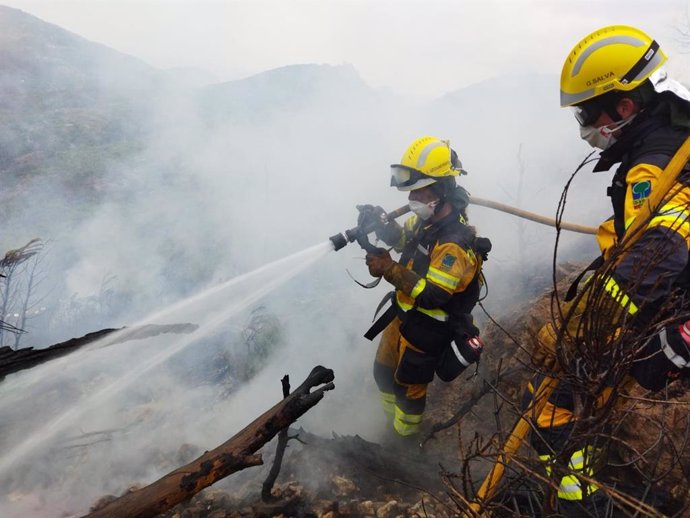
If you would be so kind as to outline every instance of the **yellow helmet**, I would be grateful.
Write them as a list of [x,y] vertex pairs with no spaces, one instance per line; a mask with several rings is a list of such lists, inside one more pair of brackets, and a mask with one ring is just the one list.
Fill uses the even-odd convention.
[[401,191],[410,191],[422,188],[440,181],[444,178],[451,178],[467,172],[462,169],[462,165],[455,151],[451,149],[449,141],[430,136],[426,136],[417,139],[407,148],[402,157],[400,164],[391,164],[391,186],[395,186]]
[[588,35],[577,44],[569,54],[563,66],[560,84],[560,93],[561,107],[573,106],[611,91],[630,91],[641,85],[652,73],[660,68],[667,58],[659,47],[658,43],[643,32],[630,26],[616,25],[602,28]]

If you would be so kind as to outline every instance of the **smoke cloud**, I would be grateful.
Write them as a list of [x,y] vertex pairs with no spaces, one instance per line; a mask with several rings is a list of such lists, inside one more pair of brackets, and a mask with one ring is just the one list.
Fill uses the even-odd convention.
[[[488,79],[424,102],[411,101],[391,91],[370,88],[353,65],[301,65],[280,68],[243,80],[198,87],[170,83],[153,68],[146,80],[118,86],[117,97],[127,113],[127,125],[115,128],[119,150],[90,149],[86,160],[94,160],[93,177],[73,178],[67,165],[21,184],[24,203],[14,203],[1,228],[8,249],[39,235],[50,243],[44,276],[51,281],[43,293],[46,309],[22,344],[41,347],[100,328],[147,323],[192,323],[200,327],[193,333],[97,345],[42,366],[9,376],[0,383],[0,451],[0,514],[7,518],[84,513],[101,494],[120,494],[133,483],[147,483],[221,443],[281,398],[280,378],[287,373],[296,387],[317,363],[335,369],[336,389],[299,422],[315,433],[359,434],[376,441],[383,427],[371,368],[376,345],[362,337],[387,286],[363,291],[345,273],[369,282],[361,251],[355,243],[336,253],[327,253],[327,237],[356,224],[356,204],[372,203],[390,210],[406,204],[406,195],[388,187],[389,164],[397,162],[409,142],[423,134],[449,138],[470,175],[459,180],[472,194],[554,217],[563,185],[590,149],[578,139],[576,122],[568,111],[558,109],[558,77],[525,72]],[[526,298],[531,280],[543,287],[550,274],[555,230],[471,205],[470,222],[495,245],[485,269],[489,290],[485,306],[496,315]],[[604,194],[611,177],[591,174],[587,167],[573,182],[564,219],[594,226],[611,212]],[[246,336],[257,310],[274,318],[273,348],[263,349],[254,376],[245,376],[245,366],[258,359]],[[562,234],[562,259],[588,261],[597,253],[592,236]],[[130,62],[112,62],[96,72],[99,89],[106,88],[110,77],[131,77]]]

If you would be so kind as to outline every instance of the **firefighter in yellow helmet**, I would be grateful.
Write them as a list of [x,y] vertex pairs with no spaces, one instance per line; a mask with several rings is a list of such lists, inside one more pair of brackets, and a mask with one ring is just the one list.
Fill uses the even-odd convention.
[[[593,171],[604,171],[619,163],[608,192],[612,202],[613,216],[601,224],[597,237],[602,256],[590,266],[595,272],[574,315],[580,314],[579,308],[595,307],[595,283],[602,288],[596,300],[603,300],[612,310],[599,316],[611,336],[617,336],[625,328],[644,345],[622,357],[611,357],[603,350],[601,363],[626,361],[634,380],[646,389],[658,390],[679,376],[687,376],[690,363],[690,327],[683,324],[690,316],[690,266],[688,261],[690,241],[690,169],[679,150],[690,135],[690,92],[669,77],[662,66],[667,59],[657,42],[636,28],[618,25],[601,28],[582,39],[568,55],[561,73],[561,105],[572,109],[579,125],[581,138],[602,151]],[[558,481],[558,513],[567,516],[617,516],[614,506],[595,483],[586,483],[585,478],[606,474],[597,459],[602,443],[568,445],[572,452],[567,463],[568,473]],[[576,421],[574,409],[579,396],[573,384],[561,382],[535,423],[539,433],[532,434],[532,442],[549,472],[557,454],[563,450]],[[557,320],[544,326],[536,338],[532,361],[544,372],[568,368],[578,361],[576,351],[563,352],[569,341],[557,338],[564,322]],[[680,162],[680,175],[666,194],[663,202],[641,226],[640,235],[631,247],[617,247],[628,235],[637,215],[660,186],[660,179],[671,174],[675,155]],[[568,323],[564,335],[585,344],[580,317],[576,315]],[[579,385],[586,386],[593,374],[577,369],[573,375]],[[600,406],[609,397],[610,389],[603,389],[595,399]],[[529,386],[532,393],[544,377],[537,376]],[[569,365],[560,365],[558,358],[575,357]],[[617,258],[612,268],[605,261],[613,257]]]
[[[391,186],[408,193],[409,204],[413,214],[401,227],[394,222],[378,225],[377,236],[402,254],[396,263],[387,250],[380,248],[377,253],[367,253],[366,260],[371,276],[382,277],[396,288],[391,306],[365,336],[371,339],[384,328],[374,363],[374,377],[380,391],[384,410],[391,419],[397,436],[412,437],[418,433],[424,410],[428,385],[436,375],[444,381],[451,381],[472,363],[478,361],[483,347],[478,330],[473,324],[471,312],[479,297],[482,262],[491,248],[487,238],[477,238],[473,227],[467,226],[465,210],[469,200],[467,192],[456,184],[455,177],[465,173],[455,152],[447,141],[428,136],[416,140],[405,150],[400,163],[391,165]],[[375,221],[382,210],[367,205],[360,217],[360,225]]]

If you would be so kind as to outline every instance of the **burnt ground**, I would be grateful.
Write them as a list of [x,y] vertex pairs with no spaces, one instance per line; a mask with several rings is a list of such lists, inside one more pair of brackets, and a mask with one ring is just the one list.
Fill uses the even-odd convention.
[[[492,454],[514,424],[523,390],[532,373],[528,365],[526,351],[535,332],[550,315],[550,291],[547,287],[542,293],[511,314],[503,315],[498,322],[486,325],[482,333],[487,346],[477,375],[468,370],[452,383],[435,382],[430,385],[427,409],[428,422],[422,436],[426,437],[434,426],[445,422],[447,426],[419,447],[419,440],[403,443],[390,439],[378,444],[353,436],[318,437],[305,430],[290,430],[290,440],[281,471],[273,491],[273,502],[261,502],[261,485],[273,460],[275,440],[263,448],[264,468],[253,468],[235,474],[161,516],[167,518],[232,518],[261,516],[334,518],[338,517],[375,516],[380,518],[439,517],[458,515],[460,508],[459,494],[472,496],[491,466]],[[667,509],[679,509],[689,501],[690,448],[686,444],[690,427],[688,385],[675,382],[665,394],[647,394],[639,390],[622,400],[621,408],[628,416],[614,433],[629,446],[617,452],[622,482],[639,485],[642,473],[658,475],[658,487],[677,503]],[[579,273],[579,265],[565,265],[560,272],[559,290],[569,284],[568,279]],[[520,459],[533,457],[528,446],[522,446]],[[447,422],[462,409],[464,414],[456,423]],[[504,481],[514,479],[516,475],[508,469]],[[486,391],[486,380],[494,386]],[[681,510],[670,514],[685,516]],[[516,515],[507,511],[502,516]]]
[[[220,518],[254,516],[274,516],[335,517],[362,516],[393,517],[452,516],[458,512],[458,503],[451,498],[453,485],[462,493],[478,487],[491,466],[490,462],[481,458],[463,464],[466,453],[494,439],[497,429],[510,429],[514,423],[513,408],[520,399],[522,385],[530,374],[522,368],[525,356],[519,352],[519,347],[494,324],[489,323],[482,332],[487,346],[479,369],[470,368],[451,384],[436,380],[430,385],[422,438],[402,443],[393,432],[379,444],[367,441],[358,436],[318,437],[304,430],[290,430],[289,435],[299,437],[289,441],[281,471],[273,491],[276,500],[267,504],[261,501],[261,485],[273,460],[276,440],[261,449],[266,466],[237,473],[160,516],[167,518]],[[541,316],[527,318],[519,311],[500,322],[523,345]],[[497,378],[496,367],[509,374],[498,378],[499,394],[485,389],[484,378],[495,384]],[[529,303],[540,314],[547,305],[542,295]],[[449,422],[463,407],[465,412],[457,422]],[[429,437],[435,425],[445,427]],[[419,443],[425,438],[423,449]],[[101,504],[113,497],[106,497]]]
[[[458,507],[448,496],[448,487],[441,474],[461,473],[463,468],[459,452],[465,443],[471,444],[476,432],[488,440],[494,432],[495,420],[492,396],[487,394],[462,418],[461,425],[451,424],[436,433],[420,447],[421,438],[402,441],[393,432],[378,443],[368,441],[358,436],[341,436],[321,437],[304,430],[289,429],[290,438],[281,471],[273,491],[274,501],[267,503],[261,502],[261,485],[273,461],[276,444],[275,439],[261,450],[265,465],[260,468],[251,468],[235,474],[161,516],[168,518],[220,518],[254,516],[346,517],[351,516],[405,517],[410,516],[452,516]],[[450,419],[462,405],[482,388],[482,380],[471,370],[451,383],[434,382],[430,386],[426,424],[422,435],[426,436],[435,423],[443,423]],[[476,484],[480,484],[487,469],[475,462],[471,467]],[[93,507],[109,502],[113,497],[105,497]],[[463,478],[457,478],[455,483],[462,485]],[[465,476],[464,483],[472,483]]]

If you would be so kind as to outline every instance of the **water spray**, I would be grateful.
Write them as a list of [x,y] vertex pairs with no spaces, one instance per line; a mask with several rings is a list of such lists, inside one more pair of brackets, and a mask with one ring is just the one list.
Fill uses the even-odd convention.
[[[0,488],[11,476],[11,469],[30,465],[32,455],[43,452],[47,443],[80,421],[96,408],[102,408],[144,376],[175,355],[193,344],[197,344],[223,326],[230,317],[249,307],[306,269],[330,252],[330,243],[324,242],[253,270],[172,305],[140,321],[139,325],[144,325],[165,317],[176,319],[175,315],[197,306],[212,306],[212,310],[206,311],[197,331],[179,338],[148,357],[138,357],[123,375],[111,378],[105,376],[96,382],[91,381],[90,390],[79,395],[78,404],[69,405],[61,412],[50,416],[13,443],[1,443],[4,449],[0,455]],[[18,380],[27,379],[31,382],[20,388],[25,391],[40,381],[57,378],[59,372],[69,372],[64,363],[44,364],[33,372],[33,376],[25,375]],[[239,286],[252,282],[250,292],[238,297]],[[81,361],[89,356],[84,348],[78,357]],[[93,351],[104,343],[95,342],[88,351]],[[13,387],[4,382],[2,395]],[[4,509],[0,509],[0,515],[5,516]],[[23,399],[12,398],[22,404]],[[113,351],[101,347],[100,351]],[[0,491],[0,505],[3,496]]]

